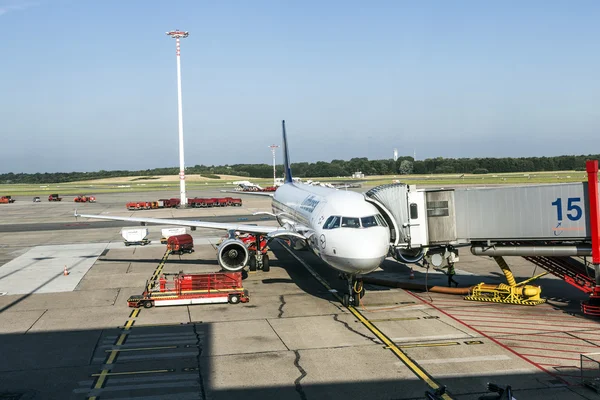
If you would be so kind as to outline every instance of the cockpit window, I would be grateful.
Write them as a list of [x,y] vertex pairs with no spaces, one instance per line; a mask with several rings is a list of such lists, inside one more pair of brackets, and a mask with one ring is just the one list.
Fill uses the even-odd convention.
[[332,229],[339,228],[340,226],[340,222],[341,218],[338,216],[330,216],[326,221],[323,226],[323,229]]
[[359,218],[351,217],[342,217],[342,222],[341,226],[343,227],[356,228],[360,228],[360,220]]
[[366,217],[362,217],[361,220],[362,226],[363,228],[367,228],[378,225],[378,223],[375,216],[368,216]]

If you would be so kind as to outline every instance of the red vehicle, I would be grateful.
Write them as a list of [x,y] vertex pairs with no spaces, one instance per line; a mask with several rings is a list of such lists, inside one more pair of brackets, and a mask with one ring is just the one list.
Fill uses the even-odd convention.
[[242,205],[242,199],[236,198],[231,198],[230,205],[233,206],[241,207]]
[[177,207],[181,202],[181,199],[177,198],[172,198],[168,199],[159,199],[158,202],[158,207],[161,208],[173,208]]
[[[225,303],[236,304],[240,302],[245,303],[249,301],[248,292],[242,288],[242,272],[221,272],[201,274],[186,274],[182,272],[175,274],[163,274],[158,281],[158,288],[148,289],[141,295],[133,295],[128,298],[128,306],[137,308],[141,306],[148,308],[162,306],[185,305],[209,303]],[[166,278],[172,276],[172,281]]]
[[192,236],[188,234],[179,235],[171,236],[167,239],[167,248],[172,254],[176,254],[191,253],[194,251],[193,247],[194,245]]
[[2,203],[7,204],[16,202],[15,201],[15,199],[12,199],[11,196],[1,196],[0,199],[0,204]]
[[57,194],[51,194],[50,196],[49,194],[48,201],[62,201],[62,198]]
[[74,198],[74,202],[78,202],[83,203],[88,202],[92,203],[97,201],[96,200],[95,196],[91,196],[81,195]]
[[217,198],[216,201],[216,206],[220,207],[224,207],[228,205],[228,202],[227,198]]

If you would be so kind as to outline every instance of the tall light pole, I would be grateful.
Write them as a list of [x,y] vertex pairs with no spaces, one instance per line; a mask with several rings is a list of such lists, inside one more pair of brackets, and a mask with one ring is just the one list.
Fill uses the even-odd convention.
[[186,38],[190,34],[186,31],[173,30],[175,31],[165,32],[169,36],[176,39],[176,49],[177,71],[178,102],[179,139],[180,172],[179,174],[180,180],[180,194],[181,202],[180,207],[187,207],[186,187],[185,189],[184,155],[183,132],[182,109],[181,75],[180,46],[180,38]]
[[274,181],[273,186],[276,186],[276,159],[275,154],[276,148],[278,148],[281,146],[277,145],[274,144],[269,146],[270,150],[271,149],[273,161],[273,177]]

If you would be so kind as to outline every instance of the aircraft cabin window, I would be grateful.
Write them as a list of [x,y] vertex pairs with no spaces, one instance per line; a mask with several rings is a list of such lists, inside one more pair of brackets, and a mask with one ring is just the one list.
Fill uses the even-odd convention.
[[340,226],[340,219],[342,219],[338,216],[330,216],[326,221],[324,225],[323,224],[323,229],[332,229],[339,228]]
[[364,228],[368,228],[373,226],[377,226],[378,224],[377,220],[376,220],[375,216],[370,216],[366,217],[362,217],[361,219],[362,227]]
[[351,217],[342,217],[342,222],[341,226],[343,227],[356,228],[360,228],[360,220],[359,218]]

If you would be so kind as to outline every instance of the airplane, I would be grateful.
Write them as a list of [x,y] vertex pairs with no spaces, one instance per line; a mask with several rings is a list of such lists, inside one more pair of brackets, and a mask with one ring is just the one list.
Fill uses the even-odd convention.
[[217,249],[217,259],[223,269],[229,271],[240,271],[247,266],[256,268],[268,264],[268,254],[256,251],[250,254],[246,245],[247,241],[243,241],[244,235],[255,235],[257,250],[262,249],[264,239],[267,243],[276,238],[282,238],[290,241],[294,250],[310,249],[329,266],[337,270],[342,278],[347,280],[348,292],[342,295],[343,306],[358,305],[365,292],[361,281],[357,276],[371,272],[378,268],[388,255],[390,243],[390,232],[386,221],[374,205],[366,201],[362,194],[350,191],[342,191],[326,187],[308,185],[294,182],[291,169],[285,124],[282,120],[283,151],[285,176],[284,183],[271,193],[254,192],[248,194],[272,196],[272,213],[259,213],[274,216],[280,227],[242,224],[148,218],[124,217],[79,214],[75,211],[76,217],[133,222],[185,226],[194,230],[198,228],[220,229],[228,232],[228,238],[221,243]]
[[250,183],[252,182],[246,181],[236,181],[232,184],[238,185],[236,189],[236,190],[247,191],[259,191],[264,189],[260,186],[261,185]]

